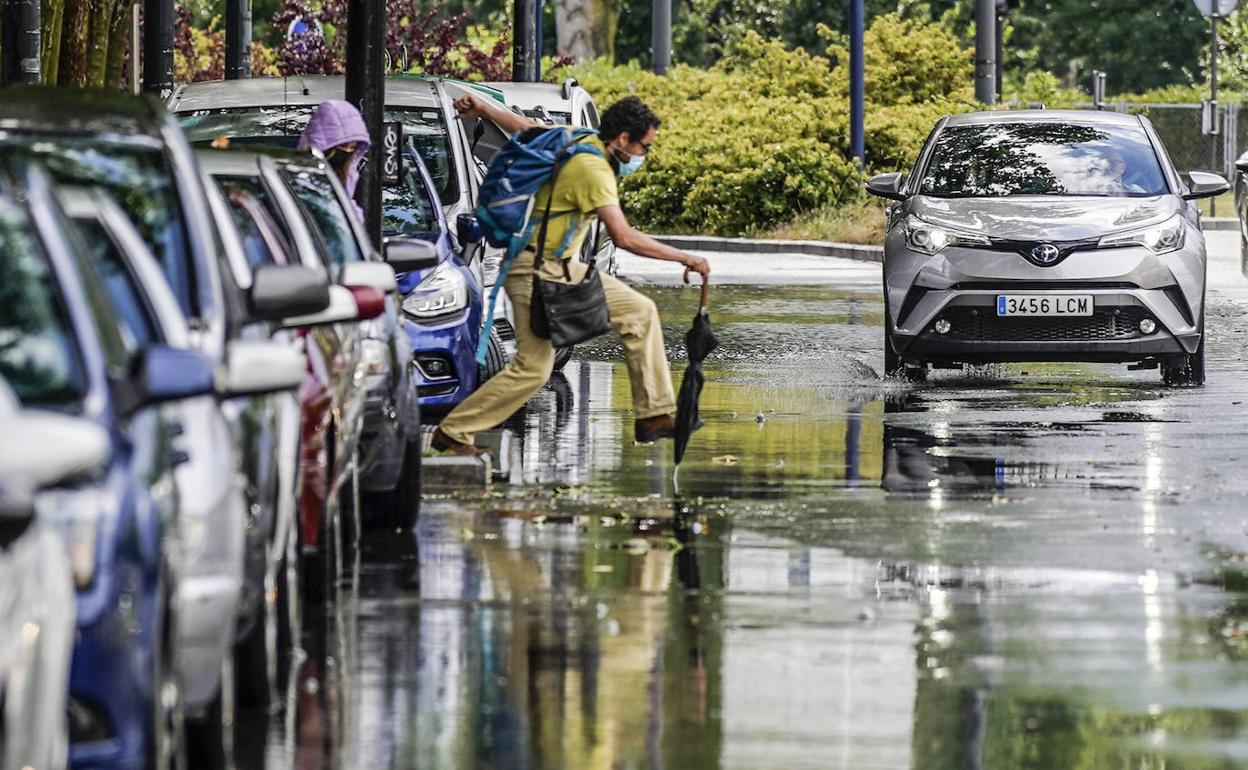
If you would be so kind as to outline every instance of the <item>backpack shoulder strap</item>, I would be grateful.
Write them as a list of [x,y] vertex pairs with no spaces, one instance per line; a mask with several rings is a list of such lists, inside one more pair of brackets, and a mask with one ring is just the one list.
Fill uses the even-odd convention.
[[[535,251],[535,269],[540,269],[542,262],[544,248],[554,195],[559,174],[566,162],[579,151],[589,151],[593,152],[601,157],[601,153],[591,145],[582,145],[583,141],[596,133],[588,129],[582,129],[572,132],[573,140],[563,147],[556,157],[554,168],[550,178],[550,190],[539,230],[537,247]],[[568,268],[564,265],[565,274]]]

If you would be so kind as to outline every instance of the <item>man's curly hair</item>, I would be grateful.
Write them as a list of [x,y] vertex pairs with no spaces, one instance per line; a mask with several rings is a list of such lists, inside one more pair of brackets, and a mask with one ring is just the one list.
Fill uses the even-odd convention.
[[637,96],[628,96],[614,103],[602,114],[599,129],[599,136],[605,144],[627,132],[633,142],[639,142],[652,128],[657,129],[661,122],[651,109]]

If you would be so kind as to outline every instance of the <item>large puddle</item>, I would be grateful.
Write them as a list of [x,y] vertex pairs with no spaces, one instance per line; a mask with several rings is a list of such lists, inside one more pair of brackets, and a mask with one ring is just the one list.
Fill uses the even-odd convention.
[[[627,376],[609,339],[587,349],[498,437],[499,481],[488,494],[428,498],[415,537],[369,541],[355,582],[345,589],[291,696],[300,706],[267,734],[268,766],[364,768],[842,768],[1126,770],[1248,766],[1248,597],[1244,575],[1248,376],[1236,350],[1247,325],[1230,305],[1213,309],[1227,324],[1212,338],[1210,386],[1200,391],[1166,392],[1153,373],[1098,366],[1021,366],[941,373],[922,389],[879,379],[881,306],[875,296],[815,287],[720,287],[711,317],[723,346],[708,363],[700,430],[675,480],[670,445],[633,446]],[[655,288],[675,357],[697,292]]]

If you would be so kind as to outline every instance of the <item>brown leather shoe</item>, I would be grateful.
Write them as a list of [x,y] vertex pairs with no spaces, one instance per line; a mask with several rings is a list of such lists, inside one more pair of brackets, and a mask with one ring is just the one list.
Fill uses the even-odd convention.
[[432,448],[436,451],[450,452],[460,456],[475,457],[480,457],[488,454],[488,450],[483,449],[451,439],[438,426],[433,433],[431,444]]
[[635,440],[639,443],[651,443],[661,439],[674,437],[675,431],[675,423],[674,416],[670,414],[635,420]]

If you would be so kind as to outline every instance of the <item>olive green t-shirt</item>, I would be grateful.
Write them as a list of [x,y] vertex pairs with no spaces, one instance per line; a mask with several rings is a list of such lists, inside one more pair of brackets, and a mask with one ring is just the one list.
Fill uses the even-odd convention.
[[[564,164],[557,177],[543,254],[545,259],[552,259],[559,255],[565,258],[575,258],[596,217],[595,210],[601,207],[619,204],[618,186],[615,174],[607,160],[607,151],[602,141],[596,135],[583,139],[582,143],[596,147],[603,155],[581,150]],[[541,229],[541,219],[550,196],[551,185],[548,181],[536,194],[533,215],[536,225],[530,247],[535,249]]]

